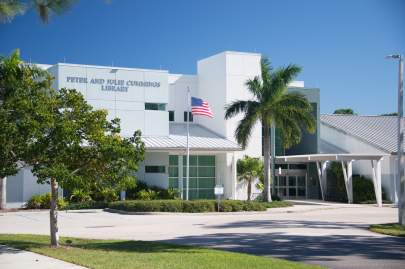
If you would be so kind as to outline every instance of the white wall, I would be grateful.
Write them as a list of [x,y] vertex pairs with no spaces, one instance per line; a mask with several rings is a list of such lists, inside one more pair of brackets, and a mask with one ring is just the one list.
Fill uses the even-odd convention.
[[[378,149],[365,142],[350,135],[344,133],[322,123],[320,132],[321,136],[320,149],[320,153],[343,153],[366,154],[388,154],[388,153]],[[394,191],[395,173],[395,157],[390,155],[384,157],[382,163],[382,187],[386,190],[388,199],[394,202],[395,195]],[[372,174],[371,161],[362,160],[353,162],[353,174],[360,174],[372,178]]]
[[[140,164],[140,168],[136,175],[137,175],[138,179],[146,183],[151,186],[157,186],[163,188],[169,188],[169,183],[168,179],[169,177],[168,173],[169,157],[169,152],[145,152],[145,158],[144,162]],[[165,173],[145,173],[145,166],[149,165],[154,165],[165,166]]]
[[187,87],[189,87],[191,96],[199,97],[198,92],[198,80],[197,76],[193,75],[181,75],[169,74],[169,101],[167,109],[169,111],[174,111],[175,115],[175,122],[184,123],[184,111],[188,110],[188,106],[190,102],[187,97]]
[[[129,136],[133,134],[135,130],[140,129],[144,135],[168,135],[169,131],[168,124],[168,115],[167,111],[145,111],[145,102],[154,103],[162,103],[166,104],[169,102],[168,79],[168,72],[166,71],[96,66],[65,64],[58,64],[48,70],[56,77],[55,87],[59,89],[64,88],[73,88],[82,93],[90,105],[97,109],[105,109],[109,112],[108,117],[110,119],[117,117],[121,118],[121,134],[125,136]],[[103,90],[103,86],[112,85],[107,83],[107,79],[123,81],[123,87],[127,87],[126,91],[109,91]],[[141,86],[133,83],[134,81],[149,82],[159,82],[159,87],[145,86]],[[75,77],[86,78],[87,82],[82,81],[78,82],[69,80],[68,77]],[[92,79],[104,79],[104,84],[92,83]]]

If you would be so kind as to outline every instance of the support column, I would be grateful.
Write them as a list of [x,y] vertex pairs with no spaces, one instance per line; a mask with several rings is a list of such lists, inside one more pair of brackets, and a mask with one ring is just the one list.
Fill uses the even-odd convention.
[[346,191],[347,193],[348,203],[353,203],[353,198],[352,179],[352,160],[351,160],[347,162],[347,169],[344,161],[341,161],[342,168],[344,176]]
[[326,199],[327,193],[327,173],[326,171],[329,161],[324,161],[322,164],[322,175],[323,189],[325,197]]
[[377,162],[376,167],[376,177],[377,187],[378,193],[377,191],[378,196],[376,198],[378,207],[382,207],[382,184],[381,179],[382,173],[381,164],[381,160],[380,158]]
[[322,200],[325,200],[325,196],[324,194],[322,178],[323,178],[322,173],[322,171],[320,162],[317,161],[316,163],[318,175],[319,182],[321,193]]
[[376,160],[378,161],[371,160],[373,180],[374,189],[376,198],[376,200],[378,207],[382,207],[382,196],[381,177],[381,158],[380,160]]

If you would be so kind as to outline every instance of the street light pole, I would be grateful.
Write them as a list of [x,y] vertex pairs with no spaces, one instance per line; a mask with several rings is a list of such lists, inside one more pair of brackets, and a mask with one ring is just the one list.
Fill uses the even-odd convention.
[[398,134],[397,157],[397,177],[400,184],[398,192],[399,196],[398,207],[398,212],[399,222],[401,225],[405,225],[405,176],[403,155],[404,147],[403,148],[404,140],[403,142],[404,136],[404,132],[403,109],[403,57],[401,54],[391,55],[385,57],[391,59],[399,59],[399,69],[398,92]]

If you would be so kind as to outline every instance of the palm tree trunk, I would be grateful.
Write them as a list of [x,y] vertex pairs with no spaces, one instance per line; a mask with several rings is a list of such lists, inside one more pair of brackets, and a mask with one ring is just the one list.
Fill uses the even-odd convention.
[[58,225],[57,224],[57,209],[58,189],[58,184],[56,180],[55,179],[51,179],[51,193],[50,214],[50,225],[51,243],[51,247],[58,247],[59,245]]
[[268,202],[271,202],[270,183],[270,130],[268,125],[263,123],[263,140],[264,138],[263,144],[264,164],[264,182],[263,199]]
[[270,167],[271,173],[271,193],[274,194],[275,194],[275,156],[276,158],[275,149],[275,135],[276,137],[275,130],[275,126],[274,122],[271,126],[271,146],[270,144],[271,152],[271,169]]
[[247,200],[250,201],[251,199],[251,193],[252,185],[251,187],[252,183],[252,181],[250,178],[248,181],[247,192],[247,196],[248,194]]
[[5,209],[6,207],[6,177],[1,178],[0,176],[0,209]]

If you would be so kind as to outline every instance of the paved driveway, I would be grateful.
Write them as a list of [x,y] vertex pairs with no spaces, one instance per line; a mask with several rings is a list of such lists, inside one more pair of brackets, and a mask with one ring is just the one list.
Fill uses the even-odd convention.
[[[381,208],[365,205],[326,204],[328,205],[297,205],[292,208],[274,209],[264,213],[192,214],[134,215],[125,215],[103,212],[99,210],[60,212],[59,217],[61,235],[92,238],[149,240],[162,240],[182,244],[200,245],[236,251],[276,257],[305,262],[319,264],[332,268],[405,268],[405,239],[381,235],[370,232],[366,229],[370,223],[378,223],[395,222],[397,209],[385,207]],[[49,214],[46,210],[36,212],[16,212],[0,214],[0,233],[25,233],[48,234],[49,224]]]

